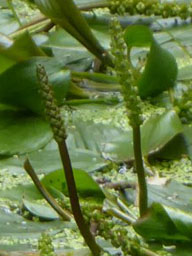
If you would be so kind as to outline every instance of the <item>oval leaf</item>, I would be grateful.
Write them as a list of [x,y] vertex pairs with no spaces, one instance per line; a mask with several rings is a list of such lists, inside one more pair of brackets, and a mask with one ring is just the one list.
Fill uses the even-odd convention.
[[[94,181],[92,177],[84,171],[82,170],[78,170],[74,169],[73,171],[77,188],[79,194],[83,197],[91,197],[104,199],[104,195],[98,184]],[[57,170],[47,175],[42,179],[42,183],[47,187],[51,186],[64,193],[64,194],[68,194],[68,191],[66,182],[63,170]]]
[[146,65],[144,71],[138,81],[139,93],[142,98],[145,98],[151,96],[155,96],[164,91],[174,86],[177,76],[178,71],[177,66],[175,59],[171,53],[161,47],[155,40],[149,28],[145,26],[137,25],[139,26],[130,26],[126,29],[124,38],[129,49],[134,46],[139,47],[150,46],[150,50]]
[[53,86],[58,103],[61,104],[63,100],[67,93],[69,87],[70,81],[70,71],[62,71],[62,63],[57,62],[57,60],[53,58],[43,57],[35,57],[31,59],[17,64],[10,68],[0,75],[0,102],[7,104],[30,110],[41,115],[43,111],[43,107],[41,102],[41,98],[38,92],[38,87],[39,87],[36,75],[36,65],[40,63],[45,67],[49,77],[50,82]]
[[49,206],[40,204],[39,203],[28,201],[30,200],[23,199],[23,207],[32,214],[32,216],[38,217],[42,220],[54,220],[59,219],[59,215],[56,213],[54,209]]

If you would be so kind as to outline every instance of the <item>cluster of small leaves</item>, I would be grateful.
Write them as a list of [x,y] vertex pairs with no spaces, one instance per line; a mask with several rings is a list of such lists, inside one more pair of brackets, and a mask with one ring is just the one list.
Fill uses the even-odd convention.
[[186,124],[190,124],[192,121],[192,86],[190,85],[187,90],[185,90],[182,96],[182,97],[175,99],[175,103],[176,109],[181,119],[182,123]]
[[98,203],[95,201],[86,201],[85,203],[85,201],[80,205],[82,206],[82,210],[84,217],[85,221],[89,224],[93,222],[99,222],[103,216],[101,216],[102,214],[102,205]]
[[41,96],[44,103],[45,114],[50,124],[53,131],[54,137],[57,142],[61,142],[66,139],[66,134],[64,124],[60,114],[60,111],[58,107],[55,99],[53,90],[49,84],[48,79],[48,77],[44,67],[40,65],[37,68],[37,75],[39,82],[40,85],[39,92]]
[[179,17],[183,19],[188,19],[186,18],[192,17],[192,3],[188,4],[186,3],[182,3],[168,2],[169,3],[162,2],[161,4],[159,0],[110,0],[110,10],[112,14],[116,13],[122,15],[126,14],[124,13],[129,13],[130,15],[141,14],[149,16],[153,15],[162,16],[163,18],[174,17]]
[[38,248],[40,252],[40,256],[56,256],[55,251],[54,253],[54,248],[52,244],[52,240],[50,235],[46,233],[42,233],[42,234],[38,242]]
[[64,209],[65,209],[71,212],[72,210],[71,211],[71,206],[69,197],[65,197],[67,196],[63,197],[61,198],[63,199],[57,198],[57,200],[58,204]]
[[121,92],[123,96],[126,108],[126,110],[130,125],[133,127],[142,124],[141,112],[140,103],[140,99],[138,95],[138,89],[135,83],[135,80],[131,66],[126,53],[126,49],[127,49],[124,41],[123,32],[119,22],[116,18],[114,18],[111,23],[111,51],[114,57],[113,60],[116,73],[118,78],[119,78],[119,82],[121,85]]
[[141,249],[144,245],[142,239],[138,239],[138,238],[136,235],[134,236],[123,226],[115,224],[114,221],[110,220],[107,221],[102,223],[101,222],[99,229],[99,235],[100,235],[106,239],[111,241],[112,245],[118,248],[120,247],[123,252],[125,256],[128,255],[141,255]]
[[113,221],[111,217],[111,216],[106,213],[102,211],[102,206],[96,203],[84,203],[83,206],[83,213],[86,220],[88,224],[95,223],[97,226],[97,232],[96,234],[102,237],[107,240],[110,240],[113,246],[117,248],[121,248],[124,253],[124,255],[141,255],[139,254],[140,249],[144,244],[141,239],[136,238],[134,231],[133,233],[129,233],[125,226],[120,225]]

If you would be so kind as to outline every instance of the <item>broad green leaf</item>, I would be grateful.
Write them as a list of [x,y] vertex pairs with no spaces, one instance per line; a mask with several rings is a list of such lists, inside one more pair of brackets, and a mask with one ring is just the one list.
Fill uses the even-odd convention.
[[186,231],[181,229],[183,228],[178,228],[179,222],[176,226],[178,219],[182,217],[181,221],[183,225],[190,225],[190,228],[192,228],[192,216],[184,213],[176,209],[172,209],[167,207],[165,207],[158,203],[153,203],[151,207],[149,209],[146,215],[136,221],[133,225],[135,231],[146,239],[149,240],[167,241],[167,240],[178,241],[189,241],[191,237],[188,237],[188,232],[187,228]]
[[18,21],[15,18],[11,13],[9,10],[1,10],[0,15],[0,33],[2,33],[6,35],[8,35],[16,31],[19,27]]
[[31,116],[25,113],[5,110],[6,111],[0,111],[0,155],[7,155],[22,154],[33,151],[37,150],[45,145],[49,142],[52,137],[52,133],[50,129],[49,124],[41,118],[36,116]]
[[[13,201],[17,204],[20,204],[24,197],[27,200],[38,200],[42,199],[42,196],[35,186],[34,184],[20,184],[11,188],[3,189],[5,190],[0,190],[0,194],[1,198],[9,199],[9,200]],[[14,176],[17,177],[20,175],[23,175],[20,173],[18,174],[14,173]],[[6,175],[6,172],[3,173]]]
[[[51,228],[53,228],[53,232],[55,230],[62,230],[62,228],[67,227],[73,227],[73,224],[68,222],[66,223],[62,221],[44,222],[44,223],[28,221],[28,220],[23,218],[23,217],[11,212],[7,208],[7,211],[0,208],[0,215],[1,219],[0,226],[1,227],[0,232],[0,237],[4,237],[13,236],[16,238],[20,239],[33,237],[36,238],[40,236],[41,232],[45,232],[47,229],[47,231]],[[6,223],[9,222],[9,224]]]
[[56,58],[40,57],[35,57],[31,59],[17,64],[10,68],[0,75],[0,102],[3,103],[8,104],[22,108],[42,115],[43,110],[43,106],[41,100],[38,90],[39,85],[37,80],[36,69],[36,64],[41,64],[45,67],[49,77],[50,82],[53,86],[58,103],[61,104],[63,100],[67,93],[69,87],[70,81],[70,72],[67,70],[62,70],[66,62],[61,60],[59,63]]
[[162,148],[151,156],[157,159],[169,159],[167,160],[179,159],[184,155],[185,155],[189,154],[188,149],[186,144],[186,140],[183,134],[183,133],[177,135]]
[[[0,220],[1,218],[0,225],[0,250],[6,251],[6,254],[12,255],[10,251],[17,251],[16,254],[14,252],[13,255],[20,255],[17,253],[21,252],[20,256],[26,254],[22,254],[22,251],[28,251],[28,256],[30,251],[34,251],[34,246],[32,246],[32,240],[36,244],[37,238],[38,240],[43,232],[47,232],[51,235],[61,232],[66,228],[76,229],[75,223],[67,222],[59,221],[59,220],[43,222],[36,222],[28,220],[21,216],[15,213],[12,213],[8,207],[0,207]],[[61,238],[65,239],[64,237]]]
[[1,73],[12,66],[18,62],[23,61],[35,56],[45,56],[45,55],[42,50],[38,47],[36,45],[29,34],[29,33],[26,32],[19,37],[14,41],[11,40],[7,37],[2,34],[0,34],[0,60],[3,60],[3,65],[0,65],[0,73]]
[[[82,170],[78,170],[74,169],[73,171],[76,184],[79,195],[83,197],[92,197],[97,198],[104,199],[104,195],[98,184],[94,181],[92,177],[84,171]],[[42,183],[47,187],[51,186],[64,193],[64,194],[68,194],[68,191],[66,182],[63,170],[58,170],[48,174],[42,179]]]
[[137,47],[149,45],[150,46],[150,50],[146,65],[144,70],[141,76],[138,80],[139,93],[142,98],[145,98],[151,96],[155,96],[164,91],[174,86],[177,76],[177,65],[175,60],[171,53],[161,47],[153,37],[152,33],[148,27],[144,26],[140,26],[136,25],[127,27],[125,34],[125,40],[128,47],[130,50],[133,46],[137,46]]
[[139,47],[150,46],[154,39],[153,40],[153,35],[151,31],[147,26],[139,25],[132,25],[127,28],[125,32],[125,40],[128,48],[130,49],[133,47]]
[[[70,147],[70,140],[67,140],[69,149],[69,152],[72,163],[73,168],[78,169],[82,169],[88,172],[93,172],[101,169],[107,166],[109,163],[100,156],[99,152],[95,152],[91,150],[83,149],[85,148]],[[48,173],[62,168],[62,164],[60,158],[57,145],[52,148],[48,148],[53,142],[47,144],[47,146],[40,151],[35,151],[28,154],[28,156],[35,170],[39,174],[44,173]],[[10,158],[5,157],[0,160],[0,168],[9,170],[10,173],[23,173],[23,164],[25,160],[25,156],[18,156],[17,158],[13,157],[8,157]]]
[[28,32],[24,32],[26,33],[21,34],[12,44],[7,47],[5,45],[0,44],[0,54],[16,60],[17,61],[25,60],[29,58],[29,57],[40,56],[45,56],[45,53],[39,48],[38,48]]
[[191,188],[173,180],[168,180],[164,185],[160,185],[148,184],[148,190],[149,204],[150,206],[153,202],[157,202],[169,207],[175,208],[192,213],[192,188]]
[[[120,128],[115,127],[111,125],[98,124],[91,121],[84,122],[80,121],[77,116],[74,120],[72,126],[68,128],[68,133],[67,144],[74,169],[82,169],[88,172],[92,172],[102,168],[108,164],[103,158],[109,159],[120,162],[129,160],[134,158],[132,143],[132,130],[124,131]],[[174,111],[169,111],[164,114],[153,116],[147,121],[144,124],[141,129],[142,133],[142,146],[143,154],[147,155],[151,153],[157,152],[161,149],[177,135],[182,131],[182,126],[178,117]],[[56,143],[52,142],[39,152],[32,152],[29,156],[31,162],[38,173],[48,172],[62,168],[62,167]],[[18,159],[2,159],[0,163],[1,168],[5,166],[11,171],[12,168],[21,169],[23,160],[21,157]]]
[[52,54],[56,57],[60,59],[63,58],[67,58],[67,65],[70,69],[78,71],[83,71],[88,70],[91,66],[93,60],[93,56],[86,50],[86,48],[81,45],[78,41],[65,31],[61,28],[51,33],[50,34],[48,40],[41,45],[46,49],[47,49],[51,50]]
[[47,205],[45,205],[38,203],[34,202],[24,199],[23,200],[23,206],[25,210],[29,211],[32,216],[38,217],[42,220],[55,220],[59,219],[59,215],[56,213],[54,209]]

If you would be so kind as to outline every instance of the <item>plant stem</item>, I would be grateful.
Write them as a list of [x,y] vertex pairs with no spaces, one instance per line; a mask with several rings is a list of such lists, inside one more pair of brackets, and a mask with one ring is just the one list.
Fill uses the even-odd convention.
[[12,0],[7,0],[7,1],[9,7],[12,12],[12,13],[20,26],[22,26],[22,24],[17,14],[13,5]]
[[29,160],[27,158],[26,161],[24,163],[24,168],[29,175],[33,181],[35,185],[42,195],[46,200],[59,215],[66,221],[66,220],[70,221],[71,217],[72,217],[70,213],[62,209],[56,201],[49,193],[40,181],[33,168]]
[[107,98],[95,99],[85,99],[73,100],[69,100],[62,102],[66,105],[71,106],[71,105],[73,106],[85,104],[103,104],[114,105],[118,103],[119,103],[119,99],[114,97],[113,98],[105,99]]
[[14,39],[16,38],[27,31],[29,31],[32,35],[32,33],[36,33],[37,31],[43,27],[47,26],[50,22],[50,20],[48,18],[41,16],[36,19],[25,25],[20,27],[18,30],[10,34],[9,36]]
[[142,158],[141,141],[140,125],[137,125],[133,127],[133,142],[135,161],[135,165],[138,178],[139,196],[139,206],[140,216],[142,216],[146,213],[147,209],[148,201],[147,188],[147,184],[146,184],[144,167]]
[[70,200],[72,211],[76,222],[80,231],[91,251],[94,256],[99,256],[101,252],[100,248],[95,241],[95,240],[89,229],[88,225],[85,223],[81,210],[79,201],[74,177],[71,163],[68,151],[65,140],[61,141],[63,142],[57,142],[58,144],[60,154],[64,169],[67,184]]

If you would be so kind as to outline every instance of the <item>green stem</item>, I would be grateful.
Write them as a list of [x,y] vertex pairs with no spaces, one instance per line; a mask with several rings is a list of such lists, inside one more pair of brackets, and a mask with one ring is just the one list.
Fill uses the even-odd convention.
[[118,98],[110,98],[108,99],[103,98],[99,99],[86,99],[68,100],[63,102],[63,104],[70,106],[73,105],[71,106],[86,104],[104,104],[113,105],[119,103],[119,102]]
[[12,38],[16,38],[27,31],[29,31],[31,33],[36,33],[38,30],[47,25],[51,22],[50,21],[48,18],[44,17],[40,16],[42,17],[40,17],[29,23],[23,26],[22,26],[16,31],[9,35]]
[[35,185],[39,191],[46,200],[59,215],[66,221],[66,220],[70,221],[72,216],[71,215],[71,214],[66,211],[63,210],[56,201],[49,193],[40,181],[33,168],[29,160],[27,158],[26,161],[24,163],[24,168],[33,181]]
[[174,95],[174,89],[173,88],[169,88],[168,92],[169,94],[170,101],[173,107],[174,107],[175,98]]
[[91,80],[97,82],[111,84],[118,84],[118,82],[119,82],[117,77],[101,73],[99,73],[93,72],[95,73],[87,72],[83,72],[71,71],[72,78],[90,79]]
[[133,127],[133,145],[134,149],[135,165],[138,178],[139,196],[139,206],[140,216],[142,216],[146,213],[147,209],[148,201],[147,190],[147,186],[145,177],[145,173],[143,164],[142,155],[141,144],[141,140],[140,125],[137,125]]
[[95,0],[97,1],[92,2],[94,1],[88,2],[88,1],[84,3],[80,1],[77,1],[76,6],[77,4],[78,9],[84,11],[89,11],[96,8],[104,8],[109,7],[110,4],[108,0]]
[[7,0],[8,5],[14,16],[20,26],[22,26],[22,24],[17,14],[13,5],[12,0]]
[[94,237],[93,237],[87,224],[85,223],[81,210],[78,196],[74,177],[71,163],[68,151],[65,140],[61,141],[63,142],[57,142],[58,144],[60,155],[63,165],[67,184],[70,200],[72,211],[76,222],[80,231],[91,251],[94,256],[99,256],[101,252],[100,248],[95,241]]

